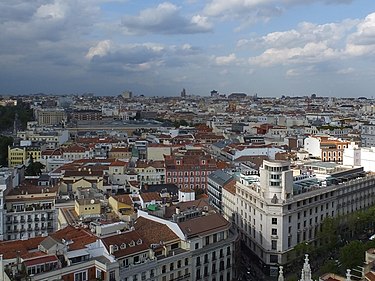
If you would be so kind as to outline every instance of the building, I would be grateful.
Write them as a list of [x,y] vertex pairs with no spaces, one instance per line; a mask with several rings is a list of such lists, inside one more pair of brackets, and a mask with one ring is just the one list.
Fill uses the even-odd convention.
[[374,125],[372,121],[370,124],[362,124],[361,127],[361,145],[364,147],[370,147],[375,146],[375,123]]
[[335,138],[327,136],[310,136],[304,140],[304,150],[308,152],[312,156],[320,159],[325,162],[342,162],[344,149],[347,148],[350,142]]
[[8,146],[8,167],[14,167],[18,165],[23,165],[28,164],[28,162],[30,158],[30,156],[35,160],[33,161],[38,161],[41,157],[42,151],[44,151],[46,146],[43,144],[39,142],[23,141],[21,141],[20,145],[16,145]]
[[119,159],[130,159],[132,155],[131,149],[128,147],[112,147],[108,153],[108,157],[110,158]]
[[208,177],[208,189],[207,189],[209,197],[210,203],[214,206],[219,210],[222,210],[222,191],[224,187],[225,186],[229,184],[233,181],[235,181],[232,175],[229,174],[224,171],[220,170],[219,170],[212,172]]
[[0,251],[2,254],[0,257],[0,280],[16,280],[14,279],[35,281],[52,280],[74,281],[83,280],[95,280],[112,281],[119,280],[119,264],[106,252],[101,240],[85,229],[69,226],[45,237],[38,237],[25,240],[0,242]]
[[10,240],[25,239],[48,234],[56,230],[57,224],[57,218],[55,204],[57,193],[57,188],[55,187],[29,184],[30,183],[24,183],[24,184],[8,191],[4,198],[4,202],[6,210],[4,223],[5,225],[5,231],[4,240]]
[[[257,257],[262,265],[267,268],[269,274],[277,272],[276,265],[293,266],[290,253],[294,246],[300,243],[316,243],[315,239],[320,225],[325,218],[343,215],[371,206],[375,203],[375,176],[364,172],[362,168],[356,168],[346,169],[338,165],[334,168],[321,169],[316,165],[307,165],[302,174],[294,177],[288,161],[264,161],[263,166],[260,170],[260,182],[251,181],[242,174],[236,184],[236,199],[235,222],[240,232],[241,238]],[[223,208],[233,208],[232,204]]]
[[51,109],[53,108],[40,108],[35,111],[36,119],[38,123],[39,126],[48,126],[61,125],[65,123],[67,119],[66,116],[64,109],[57,108]]
[[166,179],[166,183],[172,183],[176,184],[180,188],[190,188],[194,190],[199,189],[207,189],[207,178],[210,173],[218,169],[216,161],[202,151],[187,150],[185,154],[176,154],[169,156],[165,156]]
[[95,218],[100,218],[101,212],[101,205],[99,200],[91,199],[76,199],[75,202],[75,211],[79,218],[83,219],[90,218],[88,219]]
[[363,167],[365,171],[368,171],[375,172],[375,148],[373,147],[360,147],[356,144],[355,143],[351,143],[344,151],[343,156],[343,165],[351,166],[356,167]]
[[138,181],[142,184],[140,185],[149,184],[164,184],[165,182],[166,173],[164,165],[164,161],[137,161],[135,166],[135,170],[138,175]]

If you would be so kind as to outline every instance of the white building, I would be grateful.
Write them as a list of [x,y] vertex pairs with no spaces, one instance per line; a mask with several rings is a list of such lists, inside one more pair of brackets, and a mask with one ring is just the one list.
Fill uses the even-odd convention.
[[235,221],[242,239],[246,244],[256,255],[261,263],[273,273],[277,272],[276,264],[291,266],[289,254],[293,247],[302,242],[309,243],[316,243],[315,239],[319,226],[326,217],[334,217],[338,215],[344,215],[373,205],[375,201],[375,176],[367,175],[362,168],[356,168],[343,170],[335,169],[335,173],[317,176],[307,174],[294,177],[288,161],[264,161],[263,166],[260,170],[260,183],[252,183],[241,177],[236,186],[236,208]]
[[343,165],[345,165],[355,167],[363,167],[365,171],[374,172],[375,172],[375,147],[360,147],[356,144],[355,143],[351,143],[344,151],[343,158]]

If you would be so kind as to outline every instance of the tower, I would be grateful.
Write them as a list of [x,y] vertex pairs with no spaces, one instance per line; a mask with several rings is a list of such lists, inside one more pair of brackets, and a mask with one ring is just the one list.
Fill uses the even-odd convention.
[[308,254],[306,254],[305,257],[305,262],[303,266],[303,268],[301,274],[301,279],[298,281],[313,281],[312,278],[311,274],[311,270],[309,262]]

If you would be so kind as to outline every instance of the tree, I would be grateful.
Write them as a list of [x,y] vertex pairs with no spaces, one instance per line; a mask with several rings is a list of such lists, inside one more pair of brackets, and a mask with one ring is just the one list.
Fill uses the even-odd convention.
[[34,162],[32,155],[30,155],[29,162],[29,163],[25,171],[25,175],[30,176],[37,176],[41,175],[43,169],[46,166],[39,162]]
[[362,242],[357,240],[354,240],[340,249],[340,254],[339,259],[341,263],[345,269],[349,269],[353,268],[357,266],[362,266],[362,264],[364,260],[364,250],[365,248]]
[[11,137],[0,135],[0,166],[7,166],[8,154],[8,146],[13,144],[13,138]]

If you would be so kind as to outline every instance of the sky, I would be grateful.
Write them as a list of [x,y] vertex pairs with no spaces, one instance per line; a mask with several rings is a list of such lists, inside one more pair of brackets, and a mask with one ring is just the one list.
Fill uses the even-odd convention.
[[375,86],[375,0],[193,0],[171,1],[129,0],[0,0],[0,94],[69,94],[92,93],[99,95],[118,95],[125,91],[132,91],[134,95],[157,96],[178,96],[184,87],[188,95],[208,96],[212,89],[224,94],[239,92],[266,97],[294,96],[309,95],[347,97],[373,97]]

